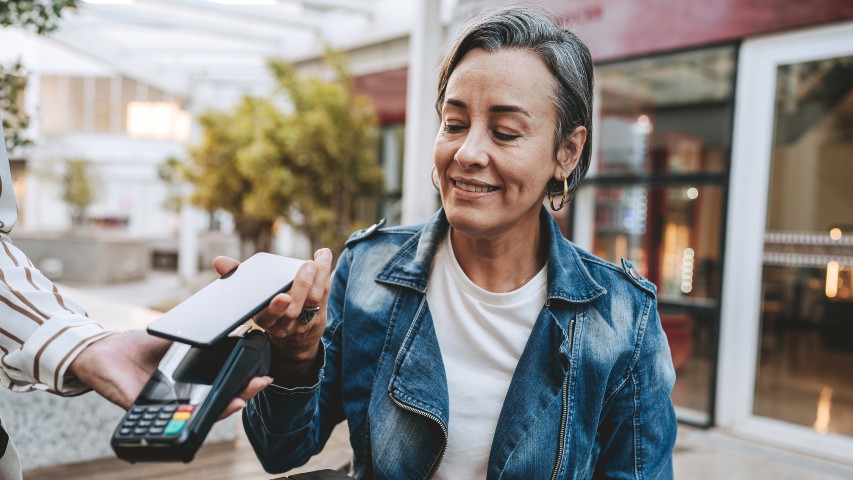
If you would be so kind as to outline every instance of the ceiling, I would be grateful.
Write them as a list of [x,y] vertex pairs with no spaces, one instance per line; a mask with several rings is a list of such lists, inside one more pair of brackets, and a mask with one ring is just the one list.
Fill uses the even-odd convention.
[[[342,50],[407,36],[411,29],[417,1],[410,0],[84,0],[77,11],[67,16],[50,38],[62,45],[112,68],[122,74],[174,95],[188,97],[201,84],[256,84],[270,81],[265,62],[271,57],[280,57],[293,61],[315,58],[327,43]],[[456,3],[452,0],[442,0],[445,17]]]

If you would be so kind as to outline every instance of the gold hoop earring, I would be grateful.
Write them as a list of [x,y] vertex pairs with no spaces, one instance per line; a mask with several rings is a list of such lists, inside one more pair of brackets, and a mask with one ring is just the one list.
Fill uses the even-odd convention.
[[440,193],[440,189],[436,182],[437,170],[436,166],[434,164],[431,170],[431,180],[434,187]]
[[555,207],[554,202],[555,195],[552,193],[548,194],[550,205],[553,211],[559,211],[564,207],[568,200],[569,193],[568,184],[568,178],[563,178],[563,192],[561,197],[561,201],[559,205]]

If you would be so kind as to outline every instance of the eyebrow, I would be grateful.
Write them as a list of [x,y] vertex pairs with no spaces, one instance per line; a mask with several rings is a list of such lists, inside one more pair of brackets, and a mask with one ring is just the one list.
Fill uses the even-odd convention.
[[[489,111],[495,113],[520,113],[530,118],[533,118],[528,111],[520,106],[514,105],[496,105],[489,108]],[[451,98],[447,98],[445,103],[464,109],[467,109],[467,105],[463,102],[459,100]]]

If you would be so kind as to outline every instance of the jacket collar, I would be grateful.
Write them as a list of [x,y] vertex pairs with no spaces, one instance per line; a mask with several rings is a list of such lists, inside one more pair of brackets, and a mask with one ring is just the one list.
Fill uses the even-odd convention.
[[[586,303],[606,293],[605,289],[595,281],[581,259],[578,248],[563,237],[556,222],[543,206],[540,212],[540,219],[549,238],[548,283],[548,301],[557,300],[573,303]],[[405,286],[425,294],[433,258],[439,244],[444,239],[449,225],[442,207],[414,235],[403,244],[398,252],[385,266],[376,277],[378,281]]]

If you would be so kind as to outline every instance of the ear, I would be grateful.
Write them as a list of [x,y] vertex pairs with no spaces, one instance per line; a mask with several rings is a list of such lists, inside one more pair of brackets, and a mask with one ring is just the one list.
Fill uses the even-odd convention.
[[562,145],[557,153],[557,161],[555,167],[553,176],[555,180],[561,181],[569,175],[576,167],[579,161],[580,156],[587,139],[587,129],[583,126],[578,126],[572,133],[567,141]]

